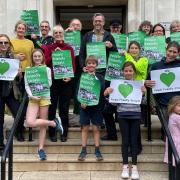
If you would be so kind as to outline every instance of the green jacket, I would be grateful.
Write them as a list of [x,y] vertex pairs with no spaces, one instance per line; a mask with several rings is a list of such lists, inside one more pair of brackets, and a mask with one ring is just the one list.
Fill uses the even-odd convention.
[[135,65],[136,71],[136,75],[135,79],[138,80],[145,80],[147,76],[148,63],[148,59],[145,57],[141,57],[136,61],[129,53],[125,53],[125,57],[126,61],[130,61],[131,62]]

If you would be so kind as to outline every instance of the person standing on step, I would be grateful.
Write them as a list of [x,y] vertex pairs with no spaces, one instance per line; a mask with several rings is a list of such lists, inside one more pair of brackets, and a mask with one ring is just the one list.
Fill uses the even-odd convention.
[[[58,105],[59,116],[61,118],[64,131],[62,135],[60,137],[60,141],[65,142],[67,141],[69,122],[69,110],[70,100],[72,96],[72,78],[66,77],[62,79],[55,79],[54,77],[52,61],[52,53],[55,51],[59,50],[61,51],[66,50],[70,50],[72,62],[73,72],[75,72],[75,62],[74,51],[72,47],[64,42],[64,30],[62,26],[60,25],[56,25],[53,29],[53,31],[54,43],[53,43],[49,45],[42,45],[41,47],[43,50],[45,54],[45,62],[47,66],[51,68],[52,74],[52,85],[50,90],[51,98],[51,104],[49,107],[49,120],[54,120],[56,116],[56,110]],[[49,130],[50,141],[56,142],[57,140],[57,135],[55,131],[55,128],[50,127]],[[58,104],[58,102],[59,103],[59,107]]]
[[[79,60],[79,54],[75,56],[75,62],[76,70],[74,74],[73,83],[73,92],[74,106],[73,113],[77,115],[79,114],[79,107],[80,105],[77,99],[77,91],[80,78],[82,71]],[[82,24],[80,20],[76,18],[75,18],[70,21],[69,26],[65,31],[67,32],[68,31],[80,31],[81,33],[82,28]],[[80,41],[82,40],[82,36],[80,36]]]
[[[20,105],[19,101],[17,100],[18,98],[18,93],[17,83],[16,81],[17,77],[12,81],[0,80],[0,151],[4,149],[4,137],[3,130],[4,122],[5,110],[5,106],[6,104],[13,116],[13,118],[15,118],[18,111],[18,109]],[[13,47],[8,36],[5,34],[0,34],[0,58],[10,58],[13,60],[15,57],[13,53]],[[20,76],[20,68],[19,71],[19,75],[17,76]]]
[[34,34],[31,35],[31,40],[33,41],[35,48],[41,48],[42,45],[46,45],[51,44],[54,42],[54,38],[50,35],[49,34],[49,33],[51,29],[48,21],[47,20],[43,20],[42,22],[41,20],[40,27],[41,35],[43,36],[38,36]]
[[[30,40],[25,38],[25,34],[27,29],[27,25],[24,21],[20,20],[15,24],[15,29],[16,37],[10,40],[13,46],[13,51],[16,56],[20,59],[20,65],[22,72],[22,76],[23,77],[19,78],[20,84],[19,82],[19,87],[21,94],[22,98],[23,97],[25,93],[24,76],[24,72],[26,67],[30,66],[31,59],[31,55],[34,48],[33,42]],[[16,132],[15,135],[18,141],[24,141],[24,137],[23,132],[24,134],[24,119],[21,120],[23,121],[20,121]],[[22,115],[25,118],[27,108],[28,100],[27,98],[24,106]]]
[[[121,132],[122,140],[122,148],[123,168],[121,176],[121,177],[125,179],[129,178],[129,174],[128,155],[128,149],[130,146],[132,158],[131,175],[131,179],[139,179],[139,174],[137,168],[137,157],[139,149],[138,144],[138,136],[140,127],[141,109],[139,104],[134,104],[118,103],[114,105],[118,106],[117,107],[118,119]],[[135,65],[131,62],[125,62],[122,68],[125,81],[126,80],[135,80],[136,74],[136,69]],[[113,89],[112,87],[108,87],[104,92],[104,95],[107,96],[112,93]],[[146,90],[146,89],[143,85],[141,89],[144,94]]]
[[100,144],[100,126],[101,126],[103,122],[103,118],[101,110],[101,108],[103,101],[104,81],[102,75],[96,73],[95,70],[98,64],[98,61],[96,57],[91,55],[92,56],[88,56],[85,61],[86,69],[86,73],[88,73],[94,75],[96,79],[100,82],[100,96],[98,104],[93,106],[88,106],[85,104],[81,104],[80,111],[80,121],[82,133],[81,134],[82,142],[82,146],[81,151],[78,158],[79,161],[84,161],[86,157],[87,153],[87,148],[86,150],[87,145],[88,135],[90,124],[92,124],[92,129],[94,138],[95,150],[95,154],[97,161],[99,161],[103,160],[103,156],[102,156],[99,148]]
[[[46,127],[49,126],[56,128],[57,131],[60,131],[60,133],[63,133],[63,129],[61,121],[59,118],[55,118],[54,121],[51,121],[47,120],[48,112],[49,105],[51,104],[50,100],[50,96],[41,96],[43,97],[33,95],[27,80],[27,76],[25,71],[25,88],[29,98],[29,101],[27,109],[26,118],[26,126],[34,128],[34,127],[38,127],[40,128],[39,133],[39,144],[38,151],[39,159],[42,160],[46,160],[46,154],[44,150],[44,147],[46,135]],[[43,53],[41,49],[35,49],[32,53],[32,67],[38,67],[44,65],[45,65],[45,58]],[[47,67],[46,66],[46,70],[48,81],[49,86],[51,86],[52,82],[51,77],[51,69]],[[28,68],[29,67],[25,68],[28,69]]]
[[[105,103],[103,111],[103,115],[105,123],[106,129],[106,134],[100,138],[102,139],[100,140],[105,140],[109,141],[110,140],[114,141],[118,140],[117,135],[116,125],[115,123],[117,119],[116,114],[116,107],[109,103],[108,100],[105,99]],[[121,34],[122,27],[121,22],[117,19],[112,19],[110,22],[110,30],[111,34],[114,33]],[[110,82],[108,81],[106,81],[106,86],[110,86]]]

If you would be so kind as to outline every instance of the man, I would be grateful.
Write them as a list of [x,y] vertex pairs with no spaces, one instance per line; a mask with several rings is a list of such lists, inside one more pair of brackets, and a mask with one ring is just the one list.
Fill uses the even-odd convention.
[[[87,55],[86,48],[87,43],[92,42],[104,42],[106,47],[106,54],[108,59],[109,53],[111,51],[117,51],[117,50],[113,36],[108,32],[109,31],[104,30],[105,20],[105,18],[103,14],[99,13],[95,13],[92,19],[93,21],[93,27],[94,27],[92,31],[87,32],[84,36],[81,44],[80,53],[79,55],[81,68],[83,69],[85,60]],[[100,74],[105,75],[105,68],[103,69],[98,69],[97,72],[102,73]]]
[[48,21],[44,20],[42,22],[41,20],[40,27],[41,35],[43,36],[38,36],[34,34],[31,35],[31,40],[33,41],[35,48],[39,48],[42,46],[40,45],[45,45],[52,44],[54,42],[54,38],[53,37],[49,35],[49,33],[51,29]]
[[112,33],[116,33],[121,34],[122,26],[120,20],[116,19],[114,19],[110,21],[110,32]]
[[80,20],[76,18],[75,18],[71,20],[69,26],[65,31],[70,31],[77,30],[81,31],[82,29],[82,24]]

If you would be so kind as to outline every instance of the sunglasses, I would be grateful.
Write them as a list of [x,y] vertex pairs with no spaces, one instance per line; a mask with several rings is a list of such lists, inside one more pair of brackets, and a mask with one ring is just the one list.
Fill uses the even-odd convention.
[[1,46],[2,45],[6,45],[10,43],[7,41],[0,41]]

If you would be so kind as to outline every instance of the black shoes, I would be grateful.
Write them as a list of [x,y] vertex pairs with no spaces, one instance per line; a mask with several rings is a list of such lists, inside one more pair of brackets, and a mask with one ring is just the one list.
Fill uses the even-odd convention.
[[17,140],[17,141],[21,142],[25,142],[23,141],[25,140],[22,132],[17,132],[16,131],[15,136]]
[[67,140],[67,136],[61,135],[60,138],[61,142],[66,142]]
[[49,136],[51,142],[57,142],[57,136],[55,135],[53,136]]
[[118,140],[117,136],[113,136],[111,137],[107,135],[106,135],[102,137],[101,136],[101,140],[108,141],[117,141]]

